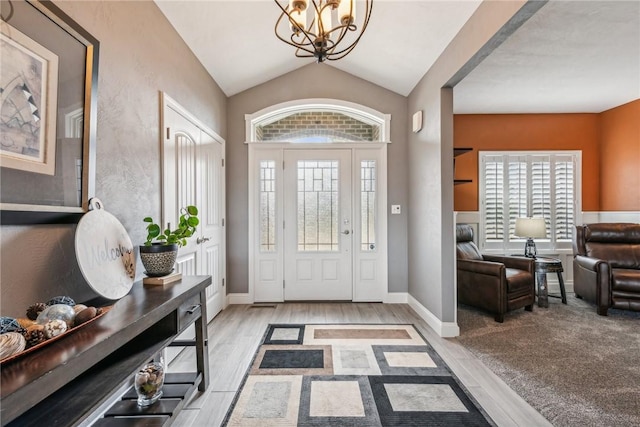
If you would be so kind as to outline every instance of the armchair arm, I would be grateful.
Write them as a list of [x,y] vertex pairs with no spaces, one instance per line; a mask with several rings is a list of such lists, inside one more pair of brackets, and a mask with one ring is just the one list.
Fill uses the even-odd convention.
[[574,258],[574,262],[580,267],[590,271],[597,272],[603,268],[607,267],[602,265],[608,263],[603,260],[596,258],[592,258],[580,255],[576,255]]
[[484,309],[498,315],[505,313],[507,310],[506,297],[506,270],[504,264],[479,260],[473,260],[457,259],[457,279],[458,301],[461,303]]
[[483,258],[488,261],[503,263],[505,267],[527,271],[534,275],[535,267],[535,262],[532,258],[520,257],[507,256],[487,255],[483,255]]
[[609,263],[603,259],[592,258],[580,255],[576,255],[573,262],[574,280],[574,290],[577,296],[581,297],[596,304],[598,314],[602,315],[606,315],[608,309],[611,305],[611,269]]
[[457,259],[457,268],[472,273],[482,274],[500,277],[502,273],[502,269],[505,267],[500,263],[480,260],[473,260]]

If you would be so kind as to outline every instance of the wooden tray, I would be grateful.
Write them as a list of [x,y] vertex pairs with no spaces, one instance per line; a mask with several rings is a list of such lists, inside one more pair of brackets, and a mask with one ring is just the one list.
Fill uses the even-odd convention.
[[107,313],[112,307],[112,306],[101,307],[102,313],[91,319],[81,324],[70,329],[59,335],[52,338],[46,340],[34,346],[27,348],[21,352],[12,355],[0,360],[0,365],[8,363],[20,358],[64,337],[69,335],[89,324],[95,321]]

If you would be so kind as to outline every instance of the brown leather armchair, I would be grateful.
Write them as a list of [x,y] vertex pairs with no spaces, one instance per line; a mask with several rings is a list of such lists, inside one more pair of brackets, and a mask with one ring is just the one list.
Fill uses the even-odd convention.
[[535,262],[532,258],[482,255],[473,241],[473,230],[471,226],[466,224],[457,224],[456,229],[457,279],[458,302],[486,310],[494,314],[496,321],[502,323],[506,312],[524,307],[528,311],[532,311],[535,298]]
[[575,296],[596,304],[598,314],[606,316],[609,308],[615,308],[636,311],[640,311],[640,224],[630,223],[597,223],[576,226],[576,231],[573,242],[574,259],[573,264]]

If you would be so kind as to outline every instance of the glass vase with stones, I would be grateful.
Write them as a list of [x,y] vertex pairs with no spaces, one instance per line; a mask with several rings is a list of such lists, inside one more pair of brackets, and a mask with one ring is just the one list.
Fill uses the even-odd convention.
[[176,261],[178,250],[178,244],[170,244],[154,243],[148,246],[144,245],[140,245],[140,254],[142,263],[145,269],[145,274],[150,277],[160,277],[168,275],[172,273],[174,269],[174,265]]
[[160,361],[146,363],[135,375],[135,389],[138,396],[137,403],[139,407],[146,407],[151,405],[161,398],[162,394],[163,394],[162,389],[164,382],[164,364]]

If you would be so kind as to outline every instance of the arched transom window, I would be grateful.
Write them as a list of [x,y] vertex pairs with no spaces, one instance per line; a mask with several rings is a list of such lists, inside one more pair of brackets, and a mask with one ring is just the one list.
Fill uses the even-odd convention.
[[251,115],[246,115],[247,129],[247,142],[280,142],[305,143],[368,142],[388,142],[388,126],[389,116],[356,104],[332,100],[325,102],[316,100],[312,102],[302,100],[276,105]]

